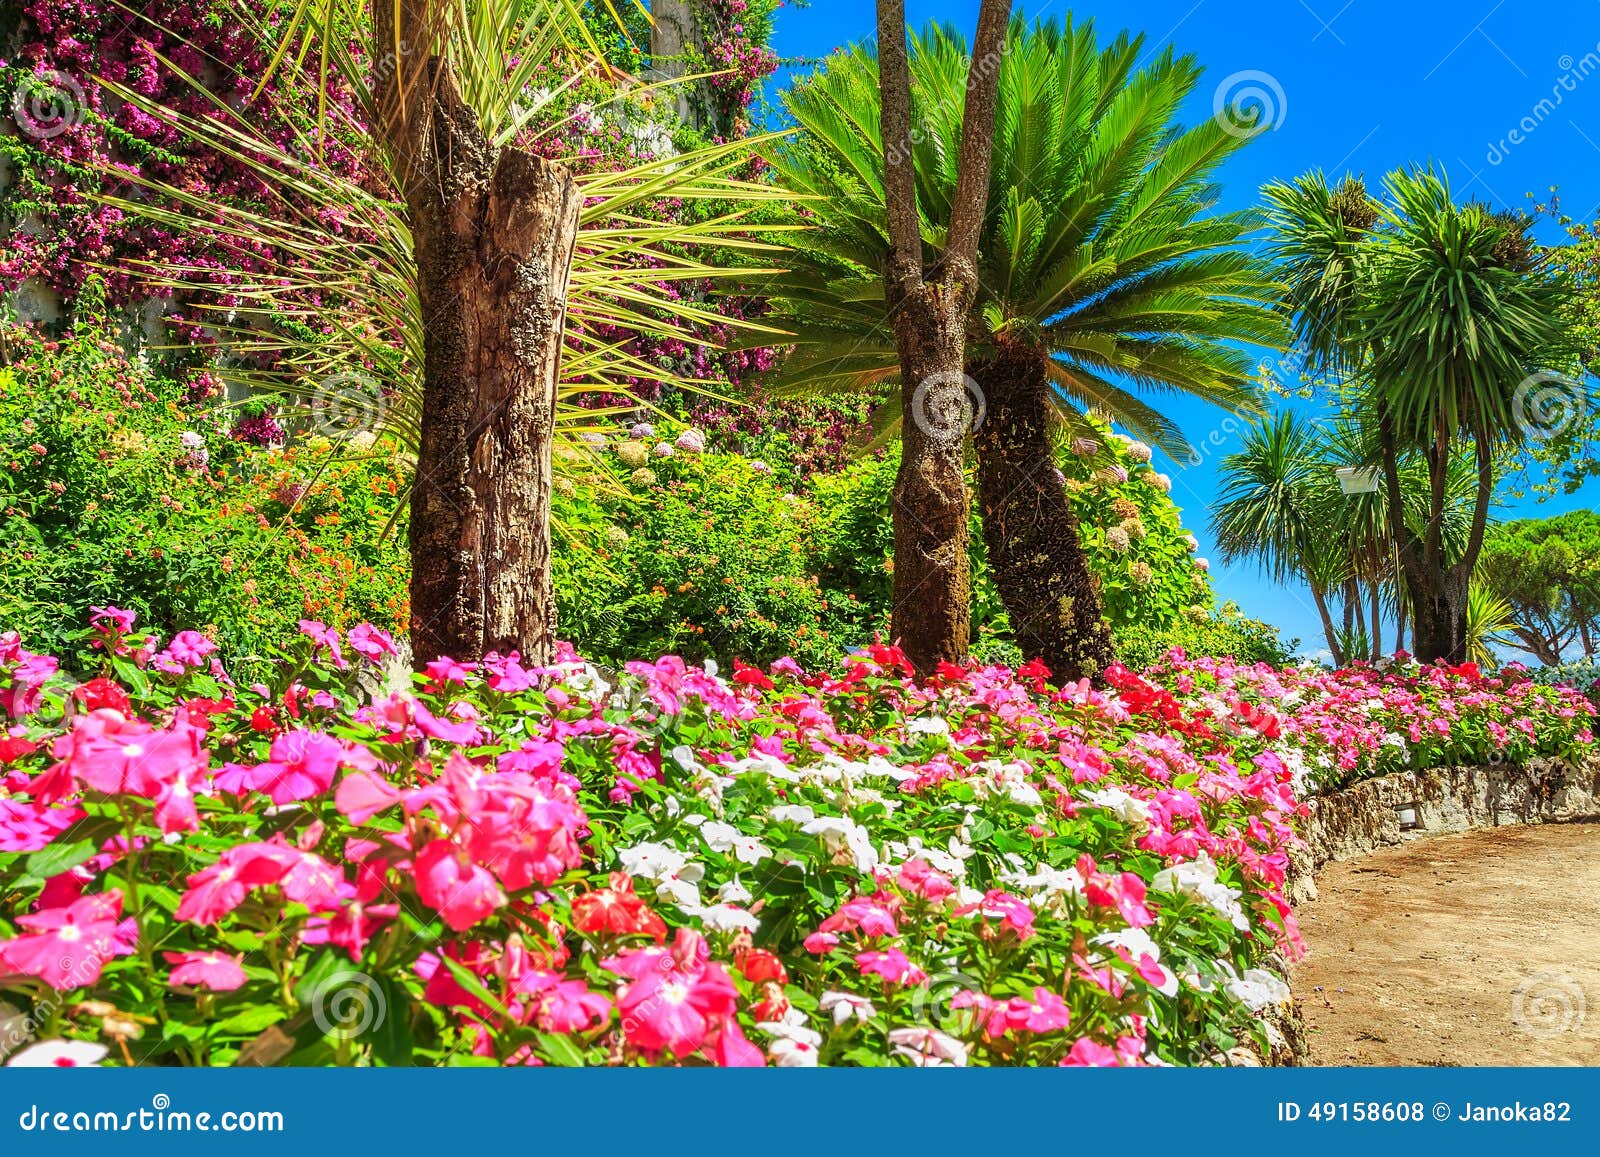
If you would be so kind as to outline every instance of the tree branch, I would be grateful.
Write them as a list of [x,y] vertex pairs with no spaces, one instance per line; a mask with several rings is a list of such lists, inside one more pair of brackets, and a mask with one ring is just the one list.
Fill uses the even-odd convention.
[[958,161],[958,177],[943,263],[947,279],[957,278],[975,283],[979,240],[987,209],[994,138],[997,94],[1012,6],[1011,0],[983,0],[969,68]]
[[885,205],[890,244],[885,275],[891,297],[904,297],[921,284],[923,273],[921,239],[915,182],[915,166],[911,129],[911,103],[904,0],[877,0],[881,129],[885,162]]

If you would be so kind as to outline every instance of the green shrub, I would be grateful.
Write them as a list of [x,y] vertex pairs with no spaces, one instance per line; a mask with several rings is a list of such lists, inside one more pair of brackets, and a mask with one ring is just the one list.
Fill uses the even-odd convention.
[[190,628],[213,634],[233,656],[265,658],[297,636],[300,617],[344,625],[366,620],[393,630],[408,619],[403,525],[385,534],[404,488],[402,467],[388,459],[339,460],[326,441],[281,450],[244,445],[228,437],[233,415],[224,409],[201,410],[183,401],[181,389],[86,329],[59,343],[43,342],[21,330],[6,334],[13,360],[0,371],[0,531],[8,545],[8,564],[0,570],[0,628],[17,630],[35,646],[64,647],[95,605],[116,604],[139,612],[141,625],[166,634]]
[[805,665],[825,665],[846,647],[871,641],[869,605],[850,592],[825,587],[819,576],[817,545],[822,518],[816,500],[784,491],[745,457],[714,453],[654,456],[655,441],[623,440],[611,453],[626,481],[618,494],[596,489],[554,497],[554,513],[565,548],[555,552],[559,631],[590,658],[611,662],[672,652],[693,660],[712,657],[762,663],[790,654]]
[[1180,647],[1189,659],[1230,658],[1243,663],[1267,663],[1277,667],[1285,666],[1295,661],[1299,645],[1298,640],[1284,641],[1274,626],[1244,615],[1236,604],[1227,601],[1213,613],[1198,607],[1166,627],[1155,630],[1127,629],[1117,633],[1115,640],[1120,660],[1131,669],[1144,669],[1163,658],[1173,647]]

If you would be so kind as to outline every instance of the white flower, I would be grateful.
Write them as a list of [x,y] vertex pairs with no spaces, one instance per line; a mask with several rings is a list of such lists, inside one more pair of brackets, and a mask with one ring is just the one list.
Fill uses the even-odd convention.
[[818,1047],[806,1042],[784,1039],[773,1041],[768,1050],[768,1055],[776,1067],[817,1067],[819,1052]]
[[1128,441],[1126,448],[1129,458],[1136,462],[1143,463],[1149,463],[1152,459],[1153,455],[1151,447],[1139,441]]
[[670,756],[684,771],[695,772],[700,766],[692,749],[684,745],[678,745],[672,749]]
[[945,735],[949,734],[949,724],[944,718],[937,716],[922,716],[909,721],[906,726],[906,731],[910,734]]
[[63,1039],[53,1039],[41,1041],[19,1051],[6,1063],[7,1067],[78,1067],[97,1066],[107,1053],[107,1047],[96,1043]]
[[1202,572],[1208,572],[1210,567],[1209,560],[1205,558],[1195,558],[1194,565],[1196,569]]
[[1198,551],[1199,545],[1197,538],[1191,533],[1184,535],[1184,540],[1188,550],[1192,553]]
[[1031,874],[1017,874],[1005,878],[1005,882],[1020,890],[1033,893],[1037,896],[1060,895],[1082,895],[1085,883],[1080,873],[1074,868],[1056,868],[1046,864],[1039,864]]
[[806,823],[801,829],[803,834],[819,835],[830,853],[836,855],[848,853],[858,871],[870,872],[879,864],[879,856],[871,843],[869,830],[844,817],[823,816]]
[[1172,480],[1167,474],[1157,472],[1152,474],[1150,481],[1158,489],[1165,493],[1171,492]]
[[771,849],[754,837],[743,834],[730,824],[715,821],[706,823],[701,828],[701,835],[713,851],[730,852],[740,861],[747,864],[754,864],[771,856]]
[[721,885],[717,893],[717,897],[720,902],[727,903],[746,904],[752,902],[754,898],[752,893],[736,878]]
[[656,894],[658,899],[672,902],[682,909],[692,914],[701,909],[701,898],[697,885],[681,878],[670,878],[657,883]]
[[1113,786],[1088,793],[1086,798],[1089,803],[1112,812],[1125,822],[1147,822],[1150,814],[1149,807],[1144,801],[1132,796],[1122,788]]
[[183,431],[180,436],[180,441],[183,446],[187,448],[194,449],[203,447],[205,443],[204,437],[200,433],[193,431]]
[[787,804],[773,807],[769,814],[772,821],[779,823],[792,823],[803,824],[812,820],[815,816],[814,810],[810,806]]
[[701,908],[688,914],[699,916],[706,928],[716,931],[727,932],[748,931],[753,933],[759,929],[759,918],[729,902]]
[[831,1014],[835,1026],[842,1025],[851,1018],[862,1021],[869,1019],[876,1014],[875,1006],[865,997],[839,991],[831,990],[824,992],[819,1002],[819,1009],[826,1014]]
[[891,1030],[888,1035],[892,1054],[909,1058],[916,1067],[966,1066],[967,1061],[966,1049],[960,1041],[935,1029],[924,1027],[907,1027]]
[[1218,881],[1216,865],[1205,852],[1200,852],[1195,860],[1178,864],[1160,871],[1152,879],[1151,886],[1158,891],[1195,898],[1230,920],[1237,929],[1249,930],[1249,922],[1239,902],[1242,893]]
[[[680,874],[689,864],[688,854],[664,844],[646,842],[631,848],[618,849],[618,857],[624,871],[632,876],[660,880]],[[692,878],[698,880],[703,872],[701,868]]]
[[1290,1000],[1290,989],[1282,979],[1269,972],[1259,969],[1247,969],[1241,978],[1228,980],[1224,984],[1225,991],[1255,1012],[1270,1006]]
[[780,1020],[759,1022],[754,1026],[759,1030],[780,1039],[808,1044],[814,1046],[820,1046],[822,1039],[821,1035],[809,1027],[805,1013],[791,1006]]

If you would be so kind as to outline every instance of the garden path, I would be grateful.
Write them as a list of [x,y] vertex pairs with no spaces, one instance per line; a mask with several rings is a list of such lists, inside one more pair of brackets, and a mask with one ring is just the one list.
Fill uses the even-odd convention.
[[1310,954],[1294,968],[1293,983],[1305,1016],[1313,1065],[1600,1065],[1600,825],[1508,826],[1458,835],[1425,837],[1357,859],[1327,865],[1317,877],[1318,898],[1297,910]]

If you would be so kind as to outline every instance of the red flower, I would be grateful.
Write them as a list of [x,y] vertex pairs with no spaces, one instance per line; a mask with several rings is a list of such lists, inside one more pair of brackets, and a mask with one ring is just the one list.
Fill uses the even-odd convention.
[[103,708],[109,708],[127,715],[131,710],[131,702],[127,692],[118,684],[109,678],[100,677],[88,681],[75,688],[73,694],[85,711],[92,711]]

